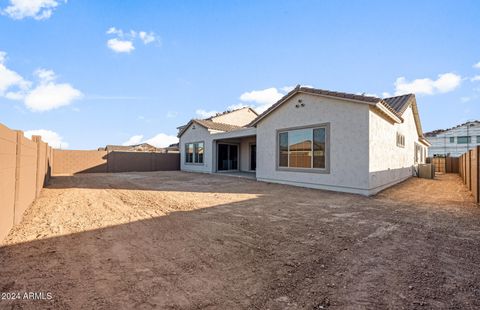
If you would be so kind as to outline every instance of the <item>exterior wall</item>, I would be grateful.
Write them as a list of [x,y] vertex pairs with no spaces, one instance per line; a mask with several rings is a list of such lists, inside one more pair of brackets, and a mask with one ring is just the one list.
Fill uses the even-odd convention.
[[53,173],[56,175],[70,175],[78,173],[96,173],[142,171],[168,171],[180,169],[180,155],[176,153],[137,152],[117,152],[95,151],[69,150],[54,150],[55,164],[53,167]]
[[53,167],[53,175],[70,175],[82,172],[107,172],[107,151],[101,151],[64,150],[54,149],[54,158],[55,164]]
[[[205,128],[197,124],[191,124],[183,134],[179,139],[180,159],[180,167],[182,171],[213,173],[213,147],[212,138],[210,132]],[[204,142],[204,163],[202,164],[185,163],[185,144],[194,142]],[[192,128],[195,125],[195,129]]]
[[[473,123],[464,124],[441,133],[435,136],[427,137],[428,141],[432,144],[429,148],[429,157],[433,157],[437,155],[448,155],[454,157],[458,157],[467,151],[467,150],[476,148],[476,146],[480,145],[480,122],[471,122]],[[457,138],[460,136],[471,136],[471,143],[465,144],[458,144]],[[454,140],[454,143],[450,142],[451,136]],[[467,130],[467,125],[469,126]]]
[[248,108],[244,108],[235,111],[214,117],[211,117],[212,121],[222,123],[240,126],[244,126],[248,124],[254,120],[257,116],[253,111]]
[[40,136],[33,136],[32,140],[25,138],[22,131],[14,131],[0,124],[0,244],[9,232],[13,225],[21,222],[24,212],[34,201],[39,195],[41,189],[49,179],[52,162],[51,149],[46,143],[42,142]]
[[36,174],[37,170],[37,143],[24,137],[22,133],[19,132],[20,136],[17,143],[19,148],[21,148],[20,156],[17,159],[17,179],[15,207],[15,224],[20,223],[22,216],[25,211],[36,198],[37,190],[37,178]]
[[[369,117],[369,138],[370,142],[369,147],[369,194],[374,194],[385,188],[407,179],[413,175],[415,151],[415,142],[421,144],[418,139],[418,134],[412,109],[410,106],[402,115],[404,122],[400,124],[388,122],[382,115],[370,108]],[[398,147],[396,140],[397,131],[405,136],[405,147]]]
[[250,145],[252,144],[256,144],[256,137],[254,136],[252,137],[248,137],[241,139],[240,144],[240,170],[243,171],[251,171],[250,168]]
[[15,132],[0,124],[0,243],[7,234],[13,225],[14,221],[15,184],[16,176],[15,177],[16,169],[16,142],[17,136]]
[[[300,93],[292,97],[279,108],[257,124],[257,170],[256,175],[258,180],[263,181],[281,183],[314,188],[364,194],[369,194],[368,161],[369,148],[368,142],[369,105]],[[323,123],[330,123],[330,172],[325,174],[314,172],[281,171],[277,169],[277,130],[285,128],[314,125]],[[299,98],[304,103],[304,107],[296,108]]]

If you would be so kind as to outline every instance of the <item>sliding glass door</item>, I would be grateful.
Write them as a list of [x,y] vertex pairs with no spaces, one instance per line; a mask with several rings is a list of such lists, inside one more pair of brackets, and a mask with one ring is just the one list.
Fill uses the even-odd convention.
[[232,144],[218,144],[217,167],[218,171],[238,170],[238,145]]

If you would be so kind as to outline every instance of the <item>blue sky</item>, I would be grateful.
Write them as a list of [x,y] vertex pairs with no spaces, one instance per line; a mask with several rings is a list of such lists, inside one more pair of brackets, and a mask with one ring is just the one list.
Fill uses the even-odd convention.
[[325,89],[384,96],[416,91],[424,131],[453,126],[467,120],[480,118],[480,1],[118,1],[0,0],[0,122],[11,128],[28,131],[41,130],[53,142],[74,149],[92,149],[109,144],[149,141],[161,146],[175,140],[176,128],[192,118],[248,104],[260,111],[279,98],[292,86],[299,84]]

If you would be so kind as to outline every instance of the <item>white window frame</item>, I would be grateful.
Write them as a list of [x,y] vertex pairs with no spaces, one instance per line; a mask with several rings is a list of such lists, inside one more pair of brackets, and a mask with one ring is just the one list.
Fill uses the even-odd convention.
[[[191,142],[185,143],[185,148],[184,152],[185,160],[185,164],[192,165],[204,165],[205,161],[205,145],[204,141],[198,141],[194,142]],[[193,151],[192,162],[188,161],[187,150],[189,149],[189,145],[192,145]],[[202,144],[203,152],[202,160],[200,162],[199,157],[200,152],[197,152],[199,143],[200,144]]]

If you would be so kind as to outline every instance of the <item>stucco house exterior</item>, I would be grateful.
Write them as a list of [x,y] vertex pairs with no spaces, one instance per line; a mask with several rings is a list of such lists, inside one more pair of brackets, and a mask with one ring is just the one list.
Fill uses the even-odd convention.
[[480,145],[480,121],[470,121],[448,129],[441,129],[425,133],[425,136],[431,144],[429,148],[429,157],[445,156],[458,157],[463,154],[479,145]]
[[260,115],[248,108],[232,111],[207,119],[194,119],[179,128],[181,170],[186,171],[213,173],[249,172],[259,181],[263,181],[367,195],[372,195],[414,175],[418,164],[424,163],[429,145],[423,134],[415,97],[413,94],[383,99],[369,96],[357,95],[298,86]]

